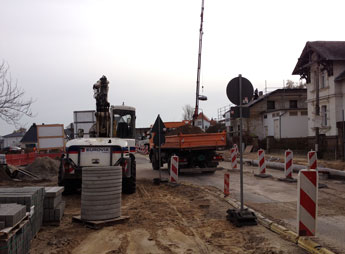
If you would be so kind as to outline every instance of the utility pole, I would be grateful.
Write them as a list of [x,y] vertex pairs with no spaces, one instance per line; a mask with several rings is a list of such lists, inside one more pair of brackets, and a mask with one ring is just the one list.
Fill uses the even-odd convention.
[[[315,106],[315,118],[318,119],[320,115],[319,98],[319,71],[320,71],[318,62],[316,62],[317,64],[316,72],[314,72],[315,76],[315,93],[316,97]],[[319,134],[319,126],[317,125],[315,129],[315,151],[317,152],[318,156],[319,157],[320,157],[319,148],[320,139]]]

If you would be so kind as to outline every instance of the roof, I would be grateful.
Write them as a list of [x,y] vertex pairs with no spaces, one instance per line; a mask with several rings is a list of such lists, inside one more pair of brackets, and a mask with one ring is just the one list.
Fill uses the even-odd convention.
[[189,122],[188,120],[184,120],[180,122],[164,122],[165,127],[168,128],[177,128],[183,126],[190,123]]
[[344,61],[345,59],[345,41],[311,41],[307,42],[295,67],[292,74],[294,75],[296,74],[300,74],[302,68],[303,69],[310,61],[309,56],[311,51],[312,52],[316,52],[323,60],[332,61]]
[[37,143],[37,128],[36,124],[33,124],[25,134],[21,140],[20,142],[23,143]]
[[3,136],[3,138],[19,137],[23,137],[25,134],[25,132],[15,132],[17,133],[13,133]]
[[205,114],[204,115],[202,111],[200,114],[199,112],[197,119],[203,119],[209,122],[210,122],[210,120]]
[[335,79],[334,81],[340,81],[345,79],[345,70],[339,74]]

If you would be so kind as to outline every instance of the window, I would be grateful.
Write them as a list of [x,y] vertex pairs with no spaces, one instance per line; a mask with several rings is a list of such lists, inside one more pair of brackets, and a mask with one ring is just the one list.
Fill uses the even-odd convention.
[[289,115],[292,116],[297,116],[298,114],[298,112],[296,111],[293,111],[289,112]]
[[325,88],[326,86],[326,76],[325,72],[323,72],[321,73],[320,88]]
[[264,119],[267,119],[267,114],[264,114]]
[[242,130],[241,129],[240,127],[242,126],[238,125],[238,131]]
[[275,109],[275,101],[267,101],[267,109]]
[[322,122],[322,126],[327,126],[327,107],[328,106],[325,105],[321,106],[321,112]]
[[303,116],[308,115],[308,111],[301,111],[301,116]]
[[289,103],[289,108],[292,109],[296,109],[297,107],[297,100],[290,100]]

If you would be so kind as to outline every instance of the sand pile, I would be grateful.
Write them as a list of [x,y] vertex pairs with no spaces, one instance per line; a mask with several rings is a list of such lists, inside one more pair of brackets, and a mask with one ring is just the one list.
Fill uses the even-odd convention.
[[169,130],[166,134],[168,136],[182,134],[199,134],[204,132],[198,127],[190,125],[185,125],[180,127],[179,127],[173,130]]
[[[50,180],[54,177],[58,175],[60,161],[53,159],[49,157],[37,157],[34,162],[26,167],[25,170],[30,171],[30,172],[38,177],[43,180]],[[25,179],[29,179],[28,177],[24,177]]]

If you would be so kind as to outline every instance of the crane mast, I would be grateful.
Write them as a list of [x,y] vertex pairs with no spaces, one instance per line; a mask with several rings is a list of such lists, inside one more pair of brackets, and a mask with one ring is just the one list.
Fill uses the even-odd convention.
[[197,73],[196,90],[196,99],[195,110],[193,116],[193,125],[195,125],[195,121],[197,118],[198,117],[200,93],[200,81],[201,63],[202,44],[203,30],[203,23],[204,5],[204,0],[202,0],[201,14],[200,17],[201,19],[199,33],[199,42],[198,61]]

